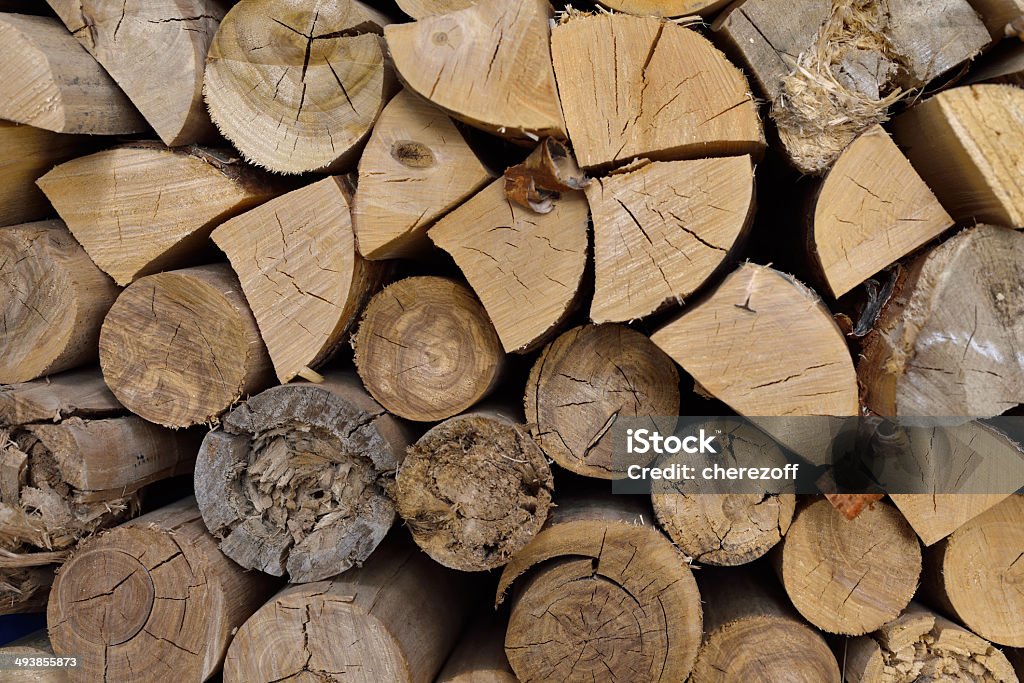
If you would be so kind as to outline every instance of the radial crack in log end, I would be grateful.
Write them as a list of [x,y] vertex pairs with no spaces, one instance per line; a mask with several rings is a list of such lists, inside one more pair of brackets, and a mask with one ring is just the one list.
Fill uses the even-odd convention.
[[434,221],[469,197],[491,179],[492,174],[479,160],[453,123],[442,111],[409,91],[401,91],[382,111],[359,162],[359,180],[352,207],[352,219],[360,252],[366,259],[380,259],[413,256],[429,248],[424,232]]
[[551,6],[544,0],[525,0],[511,4],[502,0],[482,0],[472,6],[446,14],[426,17],[414,23],[391,25],[385,28],[385,36],[399,76],[408,88],[427,98],[459,120],[505,137],[525,141],[547,136],[565,138],[565,130],[550,58]]
[[587,202],[580,192],[566,192],[553,203],[551,213],[539,214],[512,203],[505,197],[504,179],[497,179],[429,230],[429,237],[435,244],[451,254],[484,306],[506,352],[524,353],[535,349],[553,334],[575,306],[588,253]]
[[552,35],[552,54],[569,135],[581,167],[587,169],[612,167],[638,157],[673,159],[739,154],[761,155],[765,143],[749,85],[741,73],[699,33],[670,22],[621,14],[602,14],[572,18],[556,27]]

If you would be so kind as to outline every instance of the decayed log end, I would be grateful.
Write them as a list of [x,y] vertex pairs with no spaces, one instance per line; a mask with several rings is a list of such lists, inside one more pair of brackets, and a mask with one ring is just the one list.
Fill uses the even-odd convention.
[[210,433],[205,439],[196,464],[195,480],[197,500],[206,525],[220,541],[221,550],[242,566],[282,577],[296,583],[323,580],[362,563],[380,543],[394,522],[395,506],[385,492],[409,441],[403,427],[360,388],[354,376],[328,376],[323,384],[292,384],[269,389],[235,408],[223,420],[224,431]]
[[960,233],[912,262],[897,285],[897,290],[866,341],[857,372],[866,391],[865,402],[877,414],[895,416],[948,416],[993,417],[1024,401],[1024,367],[1016,349],[1024,347],[1024,318],[1019,314],[1024,303],[1024,284],[1019,265],[1024,257],[1024,236],[1017,231],[991,226],[979,226]]
[[439,109],[413,93],[403,90],[392,99],[381,113],[359,162],[359,179],[352,207],[352,220],[361,254],[369,260],[414,256],[430,247],[424,231],[439,217],[469,197],[491,179],[492,175],[476,156],[452,121]]
[[3,323],[0,333],[0,383],[22,382],[94,361],[99,333],[103,318],[120,291],[107,276],[95,266],[61,221],[53,220],[0,229],[0,286],[4,293],[0,301],[0,319]]
[[563,501],[546,528],[506,566],[497,589],[499,603],[516,580],[505,646],[507,657],[520,681],[590,681],[609,677],[622,680],[683,681],[690,673],[700,644],[702,619],[700,597],[694,577],[682,554],[661,533],[643,523],[640,510],[627,501]]
[[657,159],[701,158],[711,156],[746,154],[761,156],[765,143],[756,107],[745,77],[709,41],[693,30],[655,18],[606,13],[573,17],[553,29],[551,46],[561,101],[573,146],[581,166],[587,169],[612,167],[638,157]]
[[368,304],[352,341],[357,371],[370,394],[390,412],[410,420],[431,421],[446,419],[464,411],[486,396],[496,385],[505,359],[498,337],[482,305],[466,287],[448,279],[432,276],[404,278],[382,290]]
[[384,42],[378,34],[388,19],[358,0],[336,0],[314,6],[285,5],[267,0],[244,0],[235,5],[223,19],[209,49],[203,90],[210,114],[220,131],[254,164],[281,173],[340,170],[352,164],[375,119],[393,91],[393,77],[384,57]]
[[185,427],[210,422],[240,397],[263,388],[270,381],[270,361],[252,315],[243,298],[237,279],[227,265],[212,265],[157,274],[140,279],[122,293],[104,320],[99,343],[101,365],[105,380],[118,400],[133,412],[150,421],[169,427]]
[[481,412],[454,417],[433,428],[410,447],[397,475],[395,493],[396,506],[418,545],[436,561],[447,567],[464,571],[483,571],[503,566],[541,530],[552,503],[553,479],[545,456],[526,430],[496,414]]
[[85,51],[56,19],[7,13],[0,15],[0,79],[5,85],[5,96],[0,103],[0,118],[26,124],[60,133],[80,133],[106,135],[132,134],[146,130],[146,122],[102,67]]
[[826,632],[849,635],[862,635],[877,629],[900,614],[916,592],[922,564],[921,550],[913,530],[894,507],[881,503],[865,510],[855,520],[848,520],[826,500],[817,500],[798,512],[782,544],[776,550],[776,565],[786,591],[797,610],[811,623]]
[[466,8],[446,14],[428,16],[414,23],[389,25],[383,30],[399,76],[406,86],[464,122],[502,136],[525,141],[549,136],[565,138],[565,128],[550,57],[550,46],[552,7],[544,0],[526,0],[512,4],[499,0],[482,0]]
[[79,668],[72,670],[76,680],[137,681],[159,678],[202,681],[213,675],[223,660],[232,632],[270,596],[275,584],[260,574],[248,574],[221,554],[203,526],[193,499],[185,499],[100,535],[83,544],[57,573],[47,611],[48,630],[56,653],[79,656]]
[[613,462],[612,425],[618,417],[640,417],[649,419],[650,427],[668,435],[674,429],[680,401],[678,373],[672,361],[641,333],[621,325],[590,325],[570,329],[543,350],[530,372],[524,396],[526,418],[534,437],[546,454],[563,467],[584,476],[610,479],[623,477],[630,462]]

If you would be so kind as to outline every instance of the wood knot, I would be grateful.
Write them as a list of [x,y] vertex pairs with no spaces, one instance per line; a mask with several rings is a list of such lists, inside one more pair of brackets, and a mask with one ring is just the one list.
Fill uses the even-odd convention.
[[433,166],[435,162],[435,158],[430,148],[423,144],[415,141],[407,140],[398,140],[392,146],[391,152],[392,157],[404,165],[413,168],[427,168]]

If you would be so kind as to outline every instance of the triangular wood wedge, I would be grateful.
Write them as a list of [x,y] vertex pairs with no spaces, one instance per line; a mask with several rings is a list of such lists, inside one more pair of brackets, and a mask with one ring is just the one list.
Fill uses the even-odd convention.
[[622,14],[602,14],[571,18],[552,31],[552,55],[568,132],[581,167],[609,167],[637,157],[664,159],[694,158],[734,154],[759,154],[764,148],[763,134],[750,88],[742,73],[702,35],[687,28],[652,17],[643,18]]
[[710,296],[653,334],[651,340],[690,373],[703,388],[744,416],[824,415],[842,416],[859,414],[858,387],[852,359],[842,333],[816,294],[789,276],[768,267],[747,263],[730,274]]
[[549,136],[564,137],[565,133],[550,56],[551,8],[546,0],[483,0],[476,5],[448,14],[428,17],[414,23],[390,25],[384,29],[389,50],[401,79],[412,90],[426,97],[462,121],[506,137],[526,139]]
[[526,352],[543,343],[572,309],[586,264],[588,248],[588,212],[586,200],[581,192],[564,192],[550,213],[539,214],[511,202],[506,198],[503,179],[498,179],[442,220],[428,232],[432,241],[453,257],[486,309],[506,352]]
[[594,322],[625,322],[654,313],[666,304],[689,297],[723,263],[752,220],[754,209],[753,167],[749,156],[651,163],[631,171],[596,179],[585,189],[593,216],[595,251],[595,292],[589,315]]
[[212,239],[228,256],[255,317],[280,381],[287,382],[326,359],[336,347],[378,282],[381,268],[362,259],[355,250],[347,193],[339,178],[331,177],[282,196],[226,222],[211,233]]
[[439,217],[481,188],[493,176],[466,143],[461,134],[445,113],[425,100],[407,91],[401,91],[382,111],[360,160],[358,185],[352,209],[352,217],[360,252],[367,259],[382,259],[411,256],[429,246],[424,230]]
[[279,193],[263,174],[220,152],[198,148],[176,151],[157,145],[142,144],[116,148],[66,162],[43,176],[37,183],[92,259],[119,284],[126,285],[141,276],[187,263],[190,257],[203,248],[210,231],[220,221],[263,202]]

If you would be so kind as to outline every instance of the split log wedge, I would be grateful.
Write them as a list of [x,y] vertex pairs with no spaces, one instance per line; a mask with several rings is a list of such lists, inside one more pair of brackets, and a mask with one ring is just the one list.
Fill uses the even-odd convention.
[[56,165],[74,157],[88,153],[90,145],[86,137],[60,134],[34,127],[0,120],[0,226],[19,224],[38,220],[52,214],[52,209],[45,196],[35,184],[38,179]]

